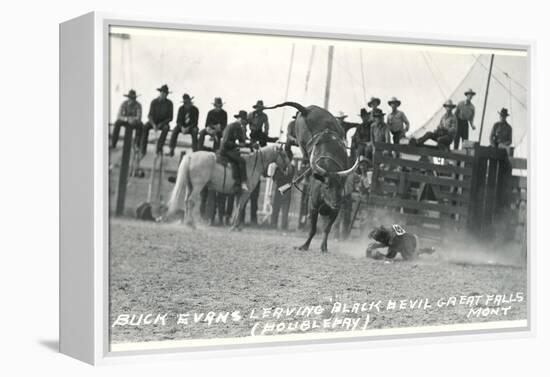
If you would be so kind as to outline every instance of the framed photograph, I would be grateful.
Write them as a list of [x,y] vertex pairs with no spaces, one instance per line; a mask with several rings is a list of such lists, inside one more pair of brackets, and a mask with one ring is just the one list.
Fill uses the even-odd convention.
[[246,352],[261,345],[266,350],[304,345],[474,334],[530,334],[532,326],[529,174],[533,43],[529,42],[441,39],[419,35],[364,34],[363,30],[320,30],[304,27],[288,28],[146,19],[91,13],[60,24],[60,229],[60,352],[93,364],[170,353],[180,356],[215,351]]

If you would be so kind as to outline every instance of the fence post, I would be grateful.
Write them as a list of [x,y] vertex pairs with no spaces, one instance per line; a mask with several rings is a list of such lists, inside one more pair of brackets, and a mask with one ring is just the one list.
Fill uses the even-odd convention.
[[131,151],[132,147],[133,133],[133,129],[130,125],[126,125],[125,130],[122,153],[120,164],[120,170],[119,175],[116,208],[115,212],[117,216],[123,215],[125,207],[125,201],[128,177],[130,160]]

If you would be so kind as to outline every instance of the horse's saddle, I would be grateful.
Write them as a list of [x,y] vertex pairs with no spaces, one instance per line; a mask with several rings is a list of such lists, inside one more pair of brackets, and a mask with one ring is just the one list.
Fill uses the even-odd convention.
[[232,178],[236,181],[240,180],[239,179],[239,175],[236,167],[234,163],[232,162],[226,157],[217,153],[216,154],[216,163],[220,164],[221,165],[227,170],[228,168],[231,169]]

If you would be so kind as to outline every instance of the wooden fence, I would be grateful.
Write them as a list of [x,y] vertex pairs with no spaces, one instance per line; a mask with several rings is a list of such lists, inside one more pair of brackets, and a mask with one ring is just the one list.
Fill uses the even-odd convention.
[[499,223],[509,206],[511,185],[517,184],[521,189],[518,194],[526,196],[526,177],[512,177],[512,168],[525,167],[525,160],[509,159],[504,150],[490,147],[482,147],[476,144],[473,149],[456,152],[444,151],[435,148],[376,143],[373,161],[374,165],[371,192],[368,203],[375,221],[401,223],[426,238],[438,241],[452,233],[466,231],[479,237],[490,239],[495,237]]

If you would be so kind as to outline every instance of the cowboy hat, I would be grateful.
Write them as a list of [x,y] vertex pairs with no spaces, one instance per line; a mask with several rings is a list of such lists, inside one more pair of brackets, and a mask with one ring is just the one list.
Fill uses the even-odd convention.
[[377,105],[380,105],[381,104],[381,100],[379,98],[375,97],[371,97],[370,101],[367,103],[368,107],[373,107],[373,103],[376,102],[377,102]]
[[502,108],[501,110],[497,112],[498,114],[502,116],[506,116],[506,117],[510,115],[507,108]]
[[239,113],[234,115],[235,118],[240,119],[247,119],[248,115],[248,113],[244,110],[240,110]]
[[215,97],[213,102],[212,105],[217,106],[223,106],[224,102],[223,102],[221,97]]
[[348,116],[342,111],[338,111],[337,115],[334,117],[340,119],[344,119]]
[[264,105],[263,100],[258,100],[256,104],[252,107],[255,109],[263,109],[264,107]]
[[189,94],[185,93],[186,94],[183,94],[182,98],[184,103],[187,102],[191,102],[194,98],[195,97],[191,97]]
[[128,94],[124,94],[124,96],[130,98],[134,98],[134,99],[138,97],[138,95],[137,95],[135,90],[131,89],[132,90],[129,90]]
[[475,95],[476,95],[476,92],[472,90],[474,89],[469,88],[465,93],[464,91],[464,95],[470,95],[468,94]]
[[165,84],[163,85],[159,88],[157,88],[157,91],[162,92],[167,94],[172,92],[169,91],[169,90],[168,86]]
[[452,100],[448,99],[450,100],[445,101],[443,105],[443,107],[447,107],[454,108],[457,106],[452,102]]
[[398,107],[399,106],[401,105],[401,101],[395,97],[393,97],[388,101],[388,105],[392,106],[391,105],[392,103],[396,103]]

